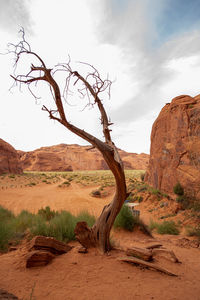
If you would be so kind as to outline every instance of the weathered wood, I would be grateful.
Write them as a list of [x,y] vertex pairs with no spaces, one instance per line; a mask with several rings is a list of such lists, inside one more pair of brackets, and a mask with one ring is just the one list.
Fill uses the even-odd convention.
[[16,296],[2,289],[0,289],[0,299],[3,300],[17,300],[20,299]]
[[159,243],[156,243],[152,244],[146,247],[146,249],[153,249],[162,247],[163,245]]
[[52,254],[59,255],[66,253],[72,249],[72,247],[66,244],[51,237],[40,236],[36,236],[31,240],[30,245],[28,250],[30,251],[35,250],[45,250],[51,252]]
[[140,248],[134,247],[133,248],[129,248],[126,250],[126,254],[127,256],[131,256],[147,261],[151,261],[152,259],[152,251],[144,248]]
[[79,222],[77,223],[74,231],[75,233],[76,238],[83,247],[87,249],[87,248],[94,247],[95,245],[92,235],[91,229],[88,227],[87,223],[83,221],[84,222]]
[[134,257],[121,257],[117,259],[120,261],[122,261],[135,264],[138,265],[140,265],[144,267],[149,268],[154,270],[159,271],[166,274],[170,276],[178,276],[178,275],[171,272],[161,267],[149,262],[144,261]]
[[83,247],[79,247],[78,252],[79,253],[84,253],[82,254],[88,253],[88,252],[87,248],[86,248],[82,246]]
[[152,252],[153,256],[161,254],[167,254],[167,257],[165,255],[165,258],[167,258],[170,256],[171,260],[176,263],[181,263],[178,259],[175,254],[172,250],[162,249],[153,249]]
[[47,251],[35,250],[36,251],[29,252],[26,258],[26,268],[38,267],[47,265],[50,262],[55,258],[55,255]]

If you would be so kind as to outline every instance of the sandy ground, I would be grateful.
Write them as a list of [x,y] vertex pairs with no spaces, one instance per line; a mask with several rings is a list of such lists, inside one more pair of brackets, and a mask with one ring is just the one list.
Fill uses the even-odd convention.
[[[144,247],[153,242],[161,242],[168,250],[173,250],[182,263],[178,264],[172,263],[169,259],[161,257],[156,257],[156,263],[177,274],[179,277],[171,277],[155,271],[149,270],[124,263],[116,259],[124,254],[117,250],[113,251],[108,255],[102,255],[93,249],[86,254],[81,254],[76,250],[79,246],[77,242],[72,243],[74,247],[71,251],[54,259],[51,264],[40,268],[26,269],[24,263],[24,247],[20,247],[17,251],[10,252],[0,256],[0,287],[17,296],[21,299],[25,299],[74,300],[111,299],[116,300],[120,299],[129,300],[135,299],[146,300],[152,299],[157,300],[200,300],[200,248],[184,248],[176,245],[183,236],[161,236],[157,235],[152,238],[145,236],[140,233],[130,233],[121,231],[111,233],[117,246],[123,248],[134,246]],[[58,188],[56,184],[51,185],[38,185],[33,187],[17,188],[12,188],[0,191],[0,205],[12,210],[15,213],[19,213],[23,208],[32,212],[37,212],[38,209],[47,205],[56,210],[66,209],[74,213],[86,209],[97,216],[105,204],[110,201],[111,196],[102,199],[94,198],[89,195],[95,187],[82,187],[74,184],[66,189]]]

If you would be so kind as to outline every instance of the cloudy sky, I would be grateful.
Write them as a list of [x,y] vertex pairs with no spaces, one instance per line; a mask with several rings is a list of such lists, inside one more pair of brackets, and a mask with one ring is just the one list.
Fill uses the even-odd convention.
[[[200,93],[200,0],[56,0],[0,0],[0,52],[5,54],[8,42],[17,43],[20,39],[19,30],[22,25],[25,30],[27,39],[32,46],[32,50],[38,53],[50,68],[60,62],[66,62],[69,54],[76,70],[84,68],[76,62],[81,61],[87,62],[97,67],[104,78],[108,75],[113,82],[110,99],[102,99],[109,116],[114,124],[112,128],[112,134],[113,140],[118,147],[127,151],[139,153],[144,152],[149,153],[151,128],[162,107],[174,97],[183,94],[194,96]],[[0,55],[0,137],[10,143],[17,149],[28,151],[41,147],[63,143],[70,144],[75,143],[84,145],[86,143],[68,131],[60,125],[49,119],[46,113],[40,110],[44,103],[51,108],[52,102],[51,93],[41,84],[34,92],[42,98],[36,102],[24,86],[20,92],[17,88],[8,91],[13,82],[9,75],[13,73],[13,55]],[[102,134],[99,126],[99,116],[96,109],[86,109],[81,112],[85,104],[75,94],[64,107],[70,122],[102,138]]]

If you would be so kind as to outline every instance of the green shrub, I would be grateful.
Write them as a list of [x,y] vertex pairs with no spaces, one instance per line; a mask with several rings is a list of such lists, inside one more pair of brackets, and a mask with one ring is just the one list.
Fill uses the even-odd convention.
[[180,183],[178,182],[173,188],[173,190],[176,195],[183,196],[184,194],[184,190]]
[[136,222],[136,218],[134,218],[131,211],[128,206],[124,205],[123,205],[120,211],[115,220],[114,224],[114,228],[122,228],[126,230],[131,231],[133,230],[134,224]]
[[95,216],[88,213],[88,211],[83,211],[79,213],[76,217],[76,222],[80,222],[83,221],[87,222],[88,226],[91,227],[93,226],[96,220]]
[[66,242],[70,241],[75,239],[75,235],[74,230],[77,222],[76,217],[74,217],[71,213],[66,211],[62,211],[59,215],[56,216],[52,219],[49,222],[48,234],[53,237],[59,240]]
[[176,199],[177,202],[181,204],[181,208],[184,210],[188,208],[189,208],[190,204],[188,197],[184,195],[179,195]]
[[164,234],[177,235],[179,234],[179,230],[177,226],[174,221],[165,221],[163,222],[164,223],[158,224],[157,228],[157,232],[160,234]]
[[20,214],[15,217],[12,222],[14,229],[15,227],[15,232],[21,232],[21,233],[26,231],[26,229],[32,227],[32,226],[34,222],[35,215],[27,211],[23,210]]
[[187,227],[186,230],[186,234],[189,236],[197,236],[199,239],[200,241],[200,225],[196,227]]
[[7,250],[9,245],[9,241],[10,241],[14,234],[14,231],[12,225],[8,223],[0,222],[0,251],[5,251]]
[[47,236],[51,236],[49,230],[49,225],[42,216],[38,215],[36,215],[34,219],[34,221],[29,229],[30,229],[30,233],[34,236],[39,235]]
[[12,218],[14,218],[14,214],[10,211],[6,209],[1,206],[0,207],[0,221],[2,221],[0,222],[7,221]]
[[47,221],[48,221],[53,218],[59,213],[53,210],[51,210],[49,206],[44,207],[46,208],[40,208],[42,209],[38,210],[38,215],[40,215]]
[[163,223],[158,223],[154,221],[151,220],[149,226],[149,227],[151,230],[156,229],[157,231],[157,233],[162,234],[166,234],[177,235],[179,234],[179,230],[177,226],[174,221],[163,221]]
[[91,192],[91,196],[94,197],[100,198],[101,197],[101,193],[100,190],[94,190]]

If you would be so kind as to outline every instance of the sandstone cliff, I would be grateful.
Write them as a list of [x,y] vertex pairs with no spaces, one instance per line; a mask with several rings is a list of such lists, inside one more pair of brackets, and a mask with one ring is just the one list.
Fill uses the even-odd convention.
[[22,168],[20,164],[19,157],[18,153],[17,152],[11,145],[4,141],[5,140],[0,139],[0,174],[7,173],[13,173],[18,174],[22,173]]
[[145,177],[145,181],[156,188],[165,191],[169,193],[173,192],[173,186],[179,181],[187,193],[200,199],[200,95],[194,97],[183,95],[173,99],[171,103],[166,104],[153,124],[151,136],[151,145],[149,165]]
[[[19,151],[20,155],[20,159],[22,164],[23,169],[29,171],[59,171],[82,170],[104,170],[108,169],[107,165],[98,150],[94,149],[90,150],[90,146],[69,145],[63,144],[49,147],[43,147],[30,152],[25,152]],[[125,165],[125,169],[146,169],[147,165],[148,165],[149,155],[143,154],[128,153],[119,149],[120,154]]]

